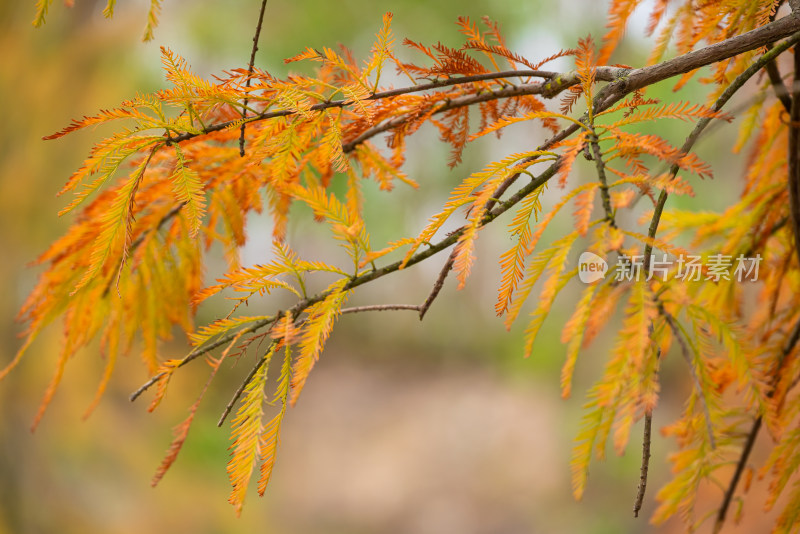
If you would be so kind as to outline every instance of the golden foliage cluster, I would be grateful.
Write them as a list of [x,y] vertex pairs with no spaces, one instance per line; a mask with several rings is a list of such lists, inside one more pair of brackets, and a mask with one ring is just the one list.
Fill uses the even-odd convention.
[[[579,274],[571,264],[576,243],[604,258],[661,253],[761,257],[760,281],[742,285],[730,277],[686,283],[674,267],[664,276],[621,281],[610,275],[583,289],[561,334],[567,352],[561,376],[562,395],[569,396],[578,355],[618,313],[623,319],[602,374],[588,393],[585,417],[575,445],[572,464],[574,497],[584,494],[591,457],[603,457],[609,440],[618,454],[626,449],[634,423],[651,415],[659,400],[659,369],[668,353],[682,354],[693,386],[682,415],[662,431],[676,439],[677,451],[671,457],[675,478],[659,491],[656,523],[678,513],[695,529],[694,504],[704,480],[736,489],[724,467],[742,458],[743,438],[763,423],[771,440],[771,455],[759,473],[772,478],[768,508],[785,494],[775,532],[798,532],[800,503],[800,419],[798,337],[800,274],[787,189],[789,124],[781,100],[766,96],[770,79],[756,80],[758,95],[745,112],[737,150],[750,150],[741,198],[722,213],[661,210],[668,195],[694,195],[692,182],[713,176],[711,167],[692,153],[640,128],[662,120],[678,119],[700,132],[710,120],[731,120],[719,109],[766,50],[756,45],[711,63],[709,105],[658,101],[643,86],[609,101],[610,88],[620,86],[633,69],[608,65],[640,0],[611,1],[607,33],[598,46],[590,37],[537,62],[509,50],[495,21],[457,20],[466,42],[460,48],[403,41],[423,62],[406,62],[396,56],[390,13],[385,16],[369,58],[359,63],[348,49],[308,48],[286,62],[316,62],[315,75],[291,74],[283,80],[261,69],[234,69],[211,80],[202,79],[174,52],[162,48],[162,64],[170,87],[75,121],[49,139],[104,122],[122,123],[117,133],[97,143],[60,193],[75,193],[65,212],[77,212],[69,230],[36,261],[46,268],[19,315],[27,324],[25,344],[0,376],[5,377],[45,326],[62,318],[64,347],[36,423],[49,403],[70,357],[96,337],[108,363],[93,408],[112,376],[116,355],[138,350],[156,386],[155,409],[176,370],[206,355],[214,377],[222,363],[268,340],[242,390],[231,428],[230,501],[240,512],[250,478],[260,465],[258,491],[263,494],[274,464],[283,416],[298,398],[351,292],[364,283],[414,264],[452,246],[451,263],[460,288],[468,282],[481,229],[512,208],[508,229],[514,244],[498,258],[502,279],[495,308],[509,328],[533,299],[525,331],[525,355],[534,354],[536,338],[559,293]],[[467,142],[531,120],[554,136],[542,145],[492,162],[458,182],[442,207],[416,236],[405,236],[374,251],[363,215],[362,180],[373,179],[387,192],[399,183],[421,187],[402,172],[408,137],[429,123],[452,148],[450,166],[458,165]],[[739,0],[698,2],[658,0],[653,6],[647,31],[658,36],[649,63],[662,61],[671,42],[680,55],[774,23],[782,2]],[[299,258],[286,239],[291,205],[305,204],[350,257],[346,266]],[[273,218],[274,260],[264,265],[241,266],[238,251],[246,241],[245,215],[264,210]],[[276,291],[294,295],[296,305],[267,316],[241,315],[238,306]],[[197,328],[193,318],[200,303],[225,290],[236,302],[229,315]],[[158,346],[177,326],[189,336],[194,348],[184,359],[161,360]],[[204,286],[204,259],[213,244],[222,244],[229,270],[215,284]],[[176,459],[203,395],[190,409],[153,481],[157,482]],[[622,227],[616,215],[642,199],[655,209],[641,221],[650,231]],[[558,213],[572,204],[575,228],[542,246],[543,235]],[[568,187],[568,177],[583,155],[599,179]],[[549,61],[573,56],[576,70],[566,74],[540,71]],[[562,191],[559,202],[543,211],[540,197],[547,187]],[[273,392],[267,373],[274,356],[284,356]],[[388,68],[411,84],[397,89],[383,84]],[[445,225],[457,214],[466,214],[466,223],[446,234]],[[307,289],[320,275],[334,280],[316,294]],[[153,0],[148,18],[148,39],[160,4]],[[677,90],[698,72],[677,72]],[[37,24],[42,22],[50,1],[38,1]],[[246,131],[244,156],[235,148],[242,128]],[[377,266],[391,253],[400,251],[401,261]],[[546,100],[564,94],[556,112]],[[340,195],[332,187],[336,180],[347,185]],[[207,355],[220,346],[224,350],[216,360]],[[372,141],[385,134],[385,150]],[[278,408],[272,418],[265,415],[267,405]]]

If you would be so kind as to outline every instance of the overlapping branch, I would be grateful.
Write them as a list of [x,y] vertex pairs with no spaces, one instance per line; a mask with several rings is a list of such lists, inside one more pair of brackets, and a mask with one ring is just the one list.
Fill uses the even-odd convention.
[[[597,67],[594,79],[609,83],[595,96],[592,108],[595,114],[605,110],[632,92],[662,81],[767,45],[772,46],[730,84],[711,109],[717,113],[740,88],[759,70],[767,68],[783,102],[784,97],[776,80],[775,58],[800,41],[800,16],[794,13],[746,33],[652,66],[635,69],[615,67]],[[464,85],[480,81],[519,78],[526,81],[493,90],[482,90],[437,103],[431,113],[437,114],[494,100],[530,95],[540,95],[548,99],[581,82],[577,72],[560,73],[531,70],[516,70],[450,78],[374,93],[364,100],[389,99],[400,95],[430,91],[451,86]],[[507,199],[501,198],[520,177],[520,173],[511,174],[495,191],[495,195],[484,205],[480,227],[490,223],[544,184],[558,172],[560,159]],[[181,360],[177,367],[184,365],[218,347],[235,340],[244,333],[255,332],[271,325],[280,317],[287,316],[298,319],[308,307],[325,299],[332,292],[326,291],[300,300],[289,309],[276,313],[272,318],[262,319],[239,331],[221,336],[217,340],[197,348]],[[343,285],[343,290],[349,290],[420,262],[454,245],[467,229],[466,224],[426,249],[413,255],[408,261],[398,261],[351,278]],[[427,300],[421,305],[379,305],[345,309],[341,313],[394,309],[415,310],[422,317],[441,289],[453,263],[454,255],[450,254]],[[368,128],[341,146],[344,153],[351,152],[360,144],[380,134],[402,126],[412,118],[410,113],[397,116]],[[649,466],[652,416],[648,411],[645,417],[640,484],[634,509],[637,515],[643,499]],[[603,206],[607,219],[614,225],[613,215],[598,138],[593,137],[590,142],[601,185]],[[658,199],[649,228],[644,257],[646,272],[650,269],[652,245],[668,195],[664,188]],[[737,473],[732,480],[717,522],[722,522],[739,477],[762,421],[758,417],[745,446]],[[171,138],[171,142],[178,143],[227,128],[242,121],[230,121],[209,126],[200,133],[187,133]],[[681,148],[681,152],[688,153],[712,119],[705,117],[700,120]],[[538,150],[544,150],[569,137],[582,127],[577,123],[569,126],[544,143]],[[293,110],[272,110],[246,118],[244,124],[295,114]],[[356,101],[344,99],[318,103],[310,107],[309,112],[351,106]],[[791,113],[796,140],[800,97],[794,95]],[[157,374],[130,396],[134,400],[163,376]],[[678,338],[684,353],[688,353],[685,342],[679,335],[673,318],[667,314],[665,319]],[[225,416],[247,384],[248,378],[226,408]],[[800,165],[790,165],[790,173],[793,180]],[[678,167],[675,163],[670,171],[673,178],[677,175]],[[584,116],[580,122],[591,126],[589,117]],[[530,82],[529,78],[543,78],[542,82]],[[777,41],[787,37],[786,41],[774,46]],[[800,72],[800,63],[795,71]]]
[[[595,96],[595,113],[605,110],[631,92],[664,80],[769,44],[800,30],[800,17],[794,13],[746,33],[652,66],[635,69],[627,69],[616,67],[597,67],[595,80],[611,82]],[[515,70],[469,76],[448,78],[414,86],[375,93],[367,99],[374,100],[478,81],[506,78],[543,77],[548,81],[515,85],[501,89],[453,99],[437,108],[438,112],[497,99],[533,94],[551,97],[579,82],[577,72],[559,73],[529,70]],[[497,203],[496,195],[488,204],[481,225],[487,224],[518,203],[556,174],[559,165],[557,161],[535,179],[504,201]],[[716,111],[742,86],[745,81],[775,57],[800,39],[800,32],[765,54],[733,82],[715,106]],[[414,255],[404,266],[410,266],[420,262],[455,244],[464,230],[463,226],[437,243]],[[349,290],[399,270],[404,262],[398,261],[353,278],[343,288]],[[368,130],[342,148],[352,150],[358,144],[380,133],[400,125],[407,117],[401,116]],[[181,362],[181,366],[231,341],[237,334],[229,334],[190,352]],[[228,128],[238,121],[229,121],[208,126],[199,134],[187,133],[171,138],[171,142],[178,143]],[[297,315],[310,305],[325,299],[328,293],[323,292],[299,301],[287,311]],[[574,123],[546,141],[539,149],[544,150],[576,132],[580,127]],[[701,119],[683,147],[684,153],[690,149],[710,119]],[[321,110],[350,105],[352,101],[343,99],[311,105],[310,111]],[[258,121],[295,114],[290,110],[267,112],[248,118],[248,122]],[[275,322],[273,318],[259,320],[244,329],[245,333],[257,331]],[[663,202],[659,199],[650,232],[652,237],[657,230],[660,211],[666,199],[666,193],[662,192]],[[162,377],[156,374],[130,396],[133,401]],[[513,174],[496,192],[502,194],[521,175]],[[644,261],[650,261],[646,252]],[[281,317],[284,312],[272,317]]]
[[[612,82],[598,96],[599,109],[604,109],[630,92],[767,45],[789,36],[800,29],[800,17],[793,13],[780,19],[745,33],[651,66],[635,69],[602,66],[595,68],[596,81]],[[379,100],[406,94],[423,92],[451,86],[496,79],[541,77],[548,81],[518,84],[492,91],[485,91],[477,95],[468,95],[442,104],[435,112],[439,113],[459,107],[468,106],[487,101],[525,95],[540,95],[546,98],[553,98],[568,88],[580,83],[577,71],[562,73],[534,70],[513,70],[450,78],[417,85],[374,93],[364,100]],[[182,142],[203,135],[223,130],[237,124],[241,120],[233,120],[210,125],[198,133],[185,133],[174,137],[171,141]],[[247,123],[296,114],[294,110],[272,110],[247,118]],[[316,111],[352,105],[353,101],[348,98],[312,105],[308,111]],[[360,142],[405,122],[398,117],[371,130]]]
[[[776,57],[800,41],[800,32],[793,34],[783,42],[767,51],[733,81],[711,107],[714,112],[720,111],[736,92],[741,89],[748,80],[763,68],[773,64]],[[645,244],[644,255],[644,264],[645,272],[649,272],[652,259],[652,243],[657,233],[662,213],[669,195],[666,190],[662,190],[657,200],[649,226],[648,233],[649,241]],[[645,418],[642,447],[643,451],[641,471],[644,479],[640,484],[640,489],[633,512],[637,515],[643,499],[643,492],[641,488],[645,487],[650,455],[652,414],[647,413]],[[681,147],[681,152],[688,153],[692,149],[702,133],[711,122],[711,118],[702,118],[698,122]],[[670,179],[675,179],[679,170],[678,164],[674,164],[670,170]],[[727,505],[723,505],[718,523],[724,520]],[[734,489],[739,477],[734,477],[731,485]],[[675,329],[674,319],[668,319],[671,328]],[[683,349],[684,339],[679,336],[680,341]],[[707,406],[703,406],[708,420]],[[745,449],[749,455],[750,444]],[[698,378],[693,377],[696,383]]]
[[[269,318],[257,320],[244,329],[222,336],[215,340],[195,349],[182,359],[175,367],[179,368],[219,347],[231,342],[243,333],[250,333],[255,332],[272,324],[280,317],[290,314],[295,318],[311,305],[322,301],[332,292],[324,291],[312,296],[300,300],[289,309],[278,312]],[[342,291],[346,291],[368,283],[409,266],[412,266],[448,248],[456,243],[467,227],[463,226],[438,242],[430,245],[427,249],[415,254],[407,261],[400,260],[385,266],[352,278],[343,287]],[[488,224],[517,204],[527,196],[548,181],[558,171],[558,162],[555,162],[532,181],[506,200],[500,203],[484,215],[479,226]],[[131,401],[135,401],[138,397],[162,378],[165,373],[158,373],[152,377],[133,393],[129,396]]]

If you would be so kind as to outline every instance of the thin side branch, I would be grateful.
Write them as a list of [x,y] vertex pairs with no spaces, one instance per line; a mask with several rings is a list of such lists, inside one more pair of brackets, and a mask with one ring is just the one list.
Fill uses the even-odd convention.
[[400,304],[381,304],[377,305],[368,305],[345,308],[340,311],[340,314],[360,313],[364,312],[383,311],[406,310],[417,311],[418,313],[420,309],[420,305]]
[[795,250],[800,261],[800,46],[794,46],[794,73],[792,89],[792,102],[790,116],[788,149],[788,186],[792,227],[794,238]]
[[266,362],[266,357],[261,356],[251,370],[247,376],[242,382],[235,392],[223,411],[216,426],[221,427],[232,410],[233,407],[241,396],[247,386],[252,380],[256,374]]
[[[247,91],[251,84],[251,78],[254,67],[255,56],[258,49],[258,44],[264,16],[267,0],[262,0],[258,21],[253,39],[253,43],[248,68],[248,76],[245,85]],[[245,146],[245,136],[246,122],[243,122],[241,126],[239,143],[240,157],[244,157],[245,153],[244,144]],[[247,113],[248,98],[245,96],[242,107],[242,119],[246,119]]]
[[[266,359],[262,355],[237,389],[223,411],[216,426],[221,427],[247,386],[259,370],[265,363]],[[408,310],[419,311],[420,306],[416,305],[398,304],[388,304],[386,305],[372,305],[353,307],[343,309],[339,312],[343,314],[376,311],[403,310]],[[277,342],[273,340],[273,344]]]
[[728,486],[723,499],[722,505],[717,515],[714,526],[713,533],[718,534],[721,530],[725,522],[726,516],[738,483],[745,469],[745,468],[763,421],[759,415],[754,422],[748,434],[733,476]]
[[616,228],[616,224],[610,198],[608,184],[605,171],[605,166],[600,148],[598,139],[596,135],[592,134],[589,138],[589,142],[591,147],[598,177],[600,184],[600,191],[606,219],[612,227]]
[[[254,332],[262,328],[275,322],[278,315],[277,316],[256,321],[248,327],[231,334],[218,338],[217,340],[195,349],[182,359],[175,367],[180,368],[194,360],[231,341],[244,334]],[[129,400],[133,403],[139,396],[156,383],[166,374],[162,372],[153,376],[129,396]]]
[[748,51],[754,50],[792,35],[800,29],[800,14],[794,12],[785,17],[745,33],[688,53],[665,62],[631,71],[630,75],[619,82],[629,92],[643,88],[656,82],[689,72],[698,68],[712,64]]
[[642,453],[642,458],[640,470],[640,480],[637,490],[637,494],[633,510],[634,517],[638,517],[639,511],[641,510],[646,490],[648,477],[651,443],[652,421],[652,413],[649,412],[644,415],[644,427]]
[[[377,92],[364,99],[368,101],[379,100],[401,95],[427,91],[445,87],[495,79],[535,77],[550,78],[569,75],[555,72],[528,70],[511,70],[459,77],[451,77],[446,79],[400,88]],[[223,130],[232,126],[242,119],[238,119],[219,123],[208,126],[199,133],[185,133],[171,139],[175,142],[182,142],[203,135]],[[247,123],[294,115],[298,111],[290,110],[274,110],[265,112],[246,118]],[[355,103],[349,99],[336,100],[321,102],[311,106],[307,111],[319,111],[348,106]],[[540,83],[523,84],[534,92],[524,94],[541,94],[544,89],[544,84]],[[615,67],[601,67],[597,69],[615,69],[607,72],[605,82],[614,79],[609,73],[627,72],[629,70]],[[604,78],[598,77],[601,82]],[[563,90],[570,86],[564,86]]]
[[423,320],[425,315],[440,292],[444,285],[446,279],[452,269],[455,259],[456,253],[455,248],[449,256],[447,261],[443,267],[429,295],[424,303],[419,308],[419,317],[420,321]]

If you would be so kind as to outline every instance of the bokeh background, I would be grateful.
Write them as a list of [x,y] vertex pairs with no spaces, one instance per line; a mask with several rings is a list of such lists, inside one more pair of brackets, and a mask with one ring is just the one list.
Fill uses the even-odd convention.
[[[579,288],[569,286],[546,324],[532,359],[522,359],[522,324],[507,334],[492,309],[500,272],[495,259],[509,244],[502,222],[479,239],[478,262],[466,290],[457,292],[450,281],[422,324],[411,312],[343,316],[298,405],[286,417],[277,466],[266,497],[250,496],[240,520],[226,501],[229,489],[225,471],[229,431],[214,424],[251,363],[226,368],[203,403],[183,453],[156,490],[148,484],[171,439],[171,427],[181,421],[206,376],[202,365],[180,372],[161,408],[149,415],[145,402],[129,404],[127,395],[147,378],[135,353],[123,359],[102,404],[88,420],[81,419],[104,367],[96,347],[82,351],[68,366],[64,382],[37,433],[28,429],[54,367],[60,341],[58,325],[47,330],[16,371],[0,385],[0,534],[77,533],[451,533],[618,533],[651,531],[647,520],[657,488],[668,479],[667,453],[674,445],[656,434],[644,518],[631,518],[639,471],[638,436],[624,455],[593,464],[587,493],[580,504],[571,499],[569,476],[570,447],[580,421],[583,393],[601,369],[611,338],[603,335],[579,360],[573,399],[561,400],[557,386],[564,352],[558,336]],[[158,46],[170,46],[204,76],[247,65],[259,1],[166,0],[154,41],[140,42],[147,6],[142,0],[120,1],[114,20],[103,19],[101,0],[77,0],[70,10],[56,0],[44,28],[33,29],[34,0],[0,1],[0,252],[0,367],[10,360],[20,344],[15,314],[40,271],[27,265],[70,224],[55,214],[67,201],[54,196],[94,142],[109,130],[84,131],[57,141],[40,140],[77,117],[114,106],[131,95],[164,87]],[[361,0],[269,0],[257,65],[281,76],[288,72],[282,60],[307,47],[346,45],[364,58],[385,11],[393,11],[398,47],[402,37],[457,46],[463,41],[453,22],[462,14],[478,21],[484,14],[501,23],[510,48],[534,59],[548,56],[587,34],[603,35],[606,1],[411,0],[380,2]],[[401,187],[390,195],[367,188],[367,213],[376,249],[390,239],[416,234],[460,178],[502,155],[538,145],[542,133],[523,124],[502,137],[468,146],[462,166],[447,170],[447,151],[430,128],[412,140],[407,172],[424,186],[418,192]],[[716,182],[697,184],[697,199],[676,199],[685,207],[718,209],[737,194],[741,160],[728,155],[736,124],[719,129],[699,147],[700,155],[716,166]],[[444,260],[444,255],[360,291],[354,303],[419,303],[425,298]],[[689,386],[681,358],[671,356],[664,362],[662,403],[654,421],[665,426],[679,409]],[[640,65],[650,50],[642,32],[649,9],[639,10],[617,61]],[[310,259],[330,249],[313,223],[301,220],[290,227],[290,242]],[[268,261],[270,226],[267,217],[253,216],[243,263]],[[746,504],[742,532],[752,532],[766,521],[757,498]],[[689,124],[659,124],[659,133],[679,144],[690,129]],[[185,339],[162,346],[165,358],[185,354]],[[225,312],[219,305],[202,310],[201,321]],[[650,93],[670,98],[670,86],[663,84]],[[570,180],[592,179],[587,165]],[[704,92],[691,84],[687,94],[700,101]],[[719,502],[719,490],[707,487],[710,503]],[[561,192],[548,192],[544,205],[553,205]],[[680,531],[678,521],[662,526],[664,532]],[[572,224],[566,212],[560,228]]]

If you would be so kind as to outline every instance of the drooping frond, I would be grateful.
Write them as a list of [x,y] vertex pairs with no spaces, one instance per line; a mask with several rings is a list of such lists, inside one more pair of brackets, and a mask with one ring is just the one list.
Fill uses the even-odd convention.
[[[516,123],[523,122],[535,119],[541,119],[547,125],[551,124],[548,121],[555,119],[562,119],[573,123],[577,121],[566,115],[547,111],[532,111],[518,117],[503,116],[498,120],[470,136],[469,141],[472,141],[487,134],[499,132],[501,129]],[[548,152],[540,152],[544,155]]]
[[623,158],[627,161],[632,162],[641,154],[649,154],[673,165],[677,165],[681,169],[694,173],[701,177],[712,177],[712,168],[693,153],[685,153],[670,144],[659,136],[631,133],[613,128],[612,132],[616,142],[613,149],[613,156]]
[[[124,264],[127,255],[127,251],[132,241],[132,224],[133,220],[136,194],[144,176],[150,157],[143,160],[121,188],[116,190],[109,210],[102,220],[103,225],[96,240],[91,252],[90,262],[83,276],[73,290],[73,294],[77,292],[87,284],[100,273],[101,268],[106,267],[106,262],[113,252],[121,250],[121,264]],[[151,155],[156,151],[154,147]]]
[[154,36],[154,30],[158,23],[158,17],[160,13],[161,5],[162,0],[150,0],[150,6],[147,15],[147,20],[142,39],[143,41],[147,42],[152,40]]
[[530,254],[531,224],[532,220],[538,220],[538,215],[541,210],[540,196],[546,187],[542,186],[529,195],[521,202],[520,207],[509,226],[511,236],[517,240],[515,245],[500,256],[501,278],[501,284],[495,309],[498,317],[507,312],[512,301],[515,289],[524,276],[525,258]]
[[490,165],[481,171],[471,175],[453,190],[442,211],[430,218],[428,225],[421,231],[410,250],[406,254],[404,261],[408,261],[421,244],[429,242],[455,211],[464,206],[471,205],[473,229],[469,238],[463,240],[472,239],[477,231],[485,204],[491,197],[495,190],[486,183],[499,185],[507,176],[524,170],[538,159],[539,153],[535,152],[525,152],[511,155],[497,162]]
[[228,463],[227,470],[232,488],[228,501],[235,507],[236,513],[240,516],[250,478],[262,451],[262,431],[263,405],[267,400],[267,393],[266,388],[268,367],[277,345],[273,342],[263,358],[263,362],[245,388],[240,406],[235,417],[232,422],[232,434],[231,457]]
[[587,107],[590,123],[593,116],[593,105],[595,73],[595,68],[598,59],[595,55],[595,51],[594,42],[591,36],[579,39],[577,50],[575,57],[575,61],[581,88]]
[[592,188],[584,191],[576,197],[574,216],[576,229],[581,236],[585,236],[588,231],[594,204],[597,188]]
[[47,387],[31,426],[31,430],[35,431],[42,419],[54,396],[63,377],[64,371],[69,358],[69,350],[61,350],[56,366],[56,370]]
[[655,305],[644,282],[635,282],[632,287],[623,325],[611,358],[606,365],[603,377],[590,391],[589,400],[584,408],[587,412],[585,416],[573,450],[572,468],[573,494],[580,499],[585,488],[592,451],[596,450],[598,457],[603,459],[605,452],[605,445],[613,426],[615,427],[614,440],[615,448],[620,455],[628,441],[630,429],[635,419],[642,416],[649,402],[647,394],[652,387],[649,383],[656,370],[656,354],[651,345],[650,336],[651,324],[656,315]]
[[565,246],[552,257],[547,270],[549,277],[544,283],[540,294],[537,307],[531,314],[531,319],[525,331],[525,346],[524,351],[525,357],[529,357],[533,351],[533,346],[539,331],[550,310],[557,295],[564,287],[568,281],[577,274],[577,270],[563,273],[570,247]]
[[207,325],[200,327],[197,331],[190,334],[190,338],[194,347],[200,347],[207,343],[213,338],[229,333],[233,329],[249,324],[267,322],[273,319],[269,316],[239,316],[234,318],[221,318]]
[[200,182],[198,173],[188,167],[188,162],[179,146],[175,144],[176,165],[175,170],[172,176],[173,185],[177,200],[183,203],[190,223],[190,237],[194,237],[197,233],[201,225],[201,220],[205,212],[206,201],[202,183]]
[[36,0],[36,13],[33,22],[34,27],[40,27],[45,21],[46,16],[52,0]]
[[[101,343],[102,346],[107,346],[106,361],[104,371],[95,393],[94,397],[82,416],[85,421],[90,416],[99,404],[109,384],[116,365],[119,348],[120,338],[120,328],[114,327],[106,330],[103,335],[105,339]],[[109,321],[115,326],[119,323],[115,318]]]
[[597,63],[601,65],[607,64],[613,52],[623,36],[628,20],[639,3],[639,0],[613,0],[609,8],[608,13],[607,33],[603,36],[603,45],[598,54]]
[[333,283],[328,289],[329,294],[324,300],[309,307],[306,311],[307,317],[300,342],[299,353],[292,369],[291,380],[291,392],[289,401],[292,406],[297,402],[310,372],[319,357],[342,307],[350,292],[342,289],[348,279],[344,278]]
[[571,393],[572,378],[578,354],[582,345],[587,324],[590,317],[595,311],[591,305],[593,299],[599,288],[608,287],[608,285],[596,284],[587,284],[580,298],[577,303],[573,314],[565,324],[561,334],[561,342],[567,345],[567,351],[561,373],[561,393],[563,398],[568,398]]
[[[505,325],[507,329],[513,324],[520,312],[523,305],[527,300],[535,284],[549,267],[550,279],[542,290],[543,298],[547,298],[549,302],[540,307],[541,321],[548,311],[553,299],[567,281],[561,277],[567,254],[572,245],[579,236],[578,232],[572,232],[566,236],[556,241],[549,247],[532,258],[527,268],[519,289],[516,299],[506,312]],[[540,325],[537,315],[532,323],[536,330],[530,330],[534,337]],[[532,346],[532,339],[529,335],[530,342],[526,346],[526,355]]]
[[609,126],[609,128],[617,128],[628,125],[644,122],[650,122],[664,118],[679,119],[685,121],[695,121],[702,118],[714,118],[730,122],[733,118],[725,113],[715,111],[708,107],[698,104],[693,105],[688,102],[675,102],[657,107],[648,106],[646,109],[632,113]]
[[391,48],[394,41],[391,31],[391,22],[393,16],[391,12],[386,12],[383,17],[383,24],[381,29],[376,36],[377,40],[374,45],[372,51],[372,57],[364,69],[364,75],[368,76],[375,72],[375,80],[372,90],[375,91],[379,85],[384,62],[392,56]]
[[281,342],[284,348],[284,358],[273,403],[280,403],[279,411],[265,426],[263,432],[263,446],[261,454],[261,461],[260,474],[258,482],[258,495],[264,495],[273,470],[279,443],[281,425],[287,409],[292,373],[292,354],[291,347],[297,334],[291,314],[287,313],[283,320],[278,326],[277,333],[281,334]]

